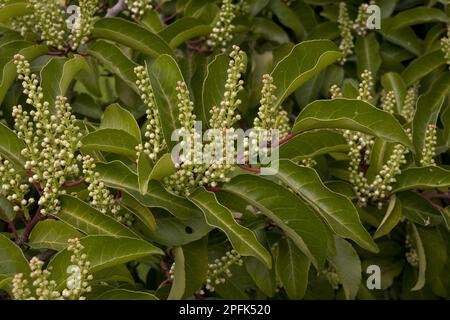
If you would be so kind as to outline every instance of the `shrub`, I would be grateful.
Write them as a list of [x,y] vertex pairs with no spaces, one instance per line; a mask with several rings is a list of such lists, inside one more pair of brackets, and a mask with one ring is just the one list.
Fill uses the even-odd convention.
[[446,1],[360,1],[272,0],[172,1],[84,0],[74,1],[0,0],[0,281],[3,297],[15,299],[380,299],[433,299],[450,297],[450,170],[449,165],[450,129],[450,39]]

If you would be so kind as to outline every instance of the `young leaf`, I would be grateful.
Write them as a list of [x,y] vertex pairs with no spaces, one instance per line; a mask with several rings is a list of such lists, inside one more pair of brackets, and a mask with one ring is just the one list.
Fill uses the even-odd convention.
[[139,142],[136,138],[125,131],[117,129],[100,129],[90,133],[83,137],[82,140],[83,146],[81,147],[85,150],[95,150],[99,151],[115,153],[121,155],[127,156],[133,158],[136,156],[136,147]]
[[151,178],[152,166],[152,164],[148,155],[143,152],[141,152],[137,161],[137,167],[138,179],[139,189],[142,195],[145,195],[148,191],[148,185]]
[[436,51],[425,54],[419,57],[410,63],[405,69],[402,73],[402,77],[406,85],[406,86],[410,86],[424,77],[429,74],[436,69],[446,64],[442,50],[436,50]]
[[373,76],[376,76],[381,63],[380,49],[379,44],[375,36],[375,33],[371,33],[364,37],[358,37],[355,46],[355,51],[357,58],[357,73],[362,74],[366,70],[371,71]]
[[397,199],[395,195],[391,197],[391,198],[384,217],[382,221],[376,231],[373,237],[375,239],[379,238],[390,233],[400,221],[402,216],[402,210],[401,201]]
[[185,260],[183,251],[181,247],[175,247],[173,250],[175,257],[175,267],[173,271],[173,281],[169,295],[167,299],[170,300],[181,300],[184,295],[185,291],[186,282],[185,273]]
[[127,110],[123,108],[118,104],[114,103],[107,107],[104,112],[101,119],[100,129],[113,129],[122,130],[126,132],[135,138],[138,142],[142,142],[141,132],[139,127],[133,115]]
[[177,20],[169,25],[164,29],[159,32],[158,35],[167,42],[172,49],[174,49],[178,47],[185,42],[189,40],[197,37],[209,35],[212,29],[210,25],[205,24],[201,21],[197,19],[189,17],[184,17]]

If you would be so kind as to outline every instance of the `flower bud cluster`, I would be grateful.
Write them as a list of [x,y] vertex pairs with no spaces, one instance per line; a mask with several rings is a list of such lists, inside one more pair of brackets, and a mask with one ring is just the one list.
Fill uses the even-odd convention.
[[49,46],[54,47],[60,50],[64,50],[65,46],[65,35],[66,31],[65,12],[62,7],[56,0],[29,0],[29,5],[33,11],[34,22],[35,22],[34,28],[40,36],[43,41]]
[[129,226],[131,226],[133,222],[132,216],[128,213],[123,214],[120,210],[120,205],[116,201],[114,197],[104,183],[100,179],[100,174],[95,171],[96,166],[94,158],[89,155],[84,155],[82,160],[83,162],[83,172],[84,180],[88,183],[89,199],[90,204],[96,209],[104,214],[110,215],[119,222]]
[[135,20],[140,20],[145,13],[145,12],[150,10],[153,8],[150,0],[125,0],[125,5],[126,3],[127,7],[131,13],[132,18]]
[[347,6],[345,2],[339,2],[339,13],[338,20],[341,39],[339,46],[340,51],[343,53],[343,57],[339,60],[342,65],[346,62],[348,56],[349,56],[353,53],[354,43],[354,39],[352,31],[353,24],[349,16]]
[[396,182],[396,176],[401,173],[400,167],[407,162],[405,156],[409,152],[408,148],[401,144],[396,144],[391,155],[387,162],[376,176],[373,182],[370,186],[368,196],[375,201],[378,201],[386,198],[392,189],[392,184]]
[[282,137],[287,136],[290,130],[289,119],[287,112],[280,107],[276,107],[275,103],[276,101],[276,97],[274,94],[276,87],[273,83],[273,79],[268,73],[263,76],[263,86],[262,90],[259,110],[257,116],[254,120],[254,128],[258,130],[259,129],[263,129],[271,135],[271,131],[274,129],[280,131],[279,136]]
[[343,96],[341,89],[338,85],[334,84],[330,87],[331,98],[330,96],[331,99],[342,98]]
[[26,196],[29,191],[29,185],[22,182],[23,178],[15,169],[13,164],[9,160],[5,159],[0,156],[0,182],[1,188],[0,192],[7,200],[11,202],[13,206],[13,210],[16,212],[22,211],[28,219],[29,215],[28,214],[28,207],[34,203],[35,199],[31,197],[26,200]]
[[230,128],[234,125],[235,122],[241,119],[240,115],[235,115],[235,111],[243,101],[237,98],[239,92],[243,90],[244,81],[241,78],[245,68],[245,53],[237,46],[233,46],[233,50],[230,54],[230,60],[227,72],[227,79],[225,85],[224,97],[219,106],[215,106],[210,110],[211,116],[209,123],[211,127],[215,129]]
[[215,286],[225,283],[227,278],[229,278],[232,276],[232,272],[230,271],[230,267],[234,265],[243,266],[243,261],[241,255],[234,250],[226,252],[226,254],[219,259],[216,259],[213,264],[209,264],[205,287],[208,291],[213,292],[215,291]]
[[448,26],[447,29],[447,36],[442,38],[441,38],[440,42],[441,46],[441,49],[444,54],[444,57],[446,62],[449,66],[450,69],[450,26]]
[[331,286],[334,290],[338,290],[342,285],[342,281],[337,273],[335,268],[330,263],[328,267],[328,268],[322,271],[322,272],[325,276],[329,282]]
[[65,97],[60,96],[56,97],[54,114],[51,111],[49,103],[43,100],[43,93],[36,76],[30,72],[29,63],[20,55],[16,55],[14,62],[17,67],[18,78],[22,81],[23,91],[27,96],[26,102],[35,108],[29,112],[25,111],[20,105],[14,107],[12,114],[15,120],[15,127],[18,137],[24,140],[27,147],[22,150],[22,154],[27,160],[24,167],[30,175],[29,183],[38,183],[42,188],[42,194],[38,203],[42,208],[40,212],[44,215],[50,213],[56,214],[60,208],[58,196],[65,191],[60,188],[66,181],[67,177],[77,176],[80,172],[76,162],[81,160],[81,155],[75,155],[81,144],[80,140],[82,135],[76,123],[76,118],[71,112],[71,108]]
[[401,114],[409,123],[413,120],[415,112],[416,104],[418,97],[419,84],[415,83],[414,85],[409,88],[408,88],[403,105],[401,112]]
[[305,158],[300,161],[300,165],[306,167],[312,168],[317,165],[317,162],[312,158]]
[[233,33],[235,26],[232,22],[236,16],[236,12],[237,8],[232,2],[232,0],[223,0],[220,10],[218,18],[207,41],[207,45],[213,50],[217,49],[223,52],[225,52],[228,45],[233,39]]
[[405,251],[405,257],[407,261],[412,267],[417,268],[418,268],[419,264],[419,257],[409,234],[406,235],[405,244],[406,253]]
[[81,45],[86,44],[92,31],[95,20],[96,20],[95,15],[98,5],[98,0],[79,0],[79,15],[76,22],[73,27],[69,36],[70,45],[73,50],[75,50]]
[[76,275],[69,278],[67,282],[67,288],[62,291],[62,293],[57,290],[57,283],[53,280],[49,280],[51,273],[51,266],[43,270],[44,262],[35,257],[32,258],[29,263],[30,269],[29,279],[31,279],[31,287],[29,280],[21,273],[15,275],[12,282],[12,292],[14,300],[84,300],[83,294],[92,290],[88,283],[94,278],[90,273],[90,263],[87,259],[87,255],[81,252],[85,248],[81,245],[79,239],[68,239],[68,246],[67,250],[73,252],[70,261],[76,269]]
[[371,71],[365,69],[361,75],[361,81],[359,84],[358,92],[358,96],[357,99],[370,103],[372,101],[373,97],[372,93],[374,88],[374,84],[372,75]]
[[364,3],[359,6],[358,11],[357,17],[353,25],[354,30],[358,36],[365,36],[367,33],[368,28],[367,27],[367,22],[370,15],[368,11],[369,5],[374,5],[376,1],[370,1],[370,4]]
[[437,129],[436,125],[432,124],[430,124],[427,128],[425,133],[425,137],[424,146],[422,150],[420,162],[421,166],[432,166],[436,165],[434,158],[436,155],[437,133]]
[[381,101],[381,108],[385,111],[391,114],[394,114],[396,103],[394,90],[393,92],[392,90],[387,92],[383,91]]
[[160,152],[164,149],[165,145],[161,127],[158,109],[154,98],[154,94],[147,70],[143,66],[139,66],[134,69],[137,79],[136,83],[141,94],[141,98],[147,107],[146,111],[147,117],[147,121],[144,136],[147,141],[137,146],[137,157],[139,158],[140,153],[143,152],[149,156],[152,161],[156,161]]
[[85,300],[84,294],[92,291],[92,287],[88,284],[93,278],[92,274],[90,274],[90,266],[91,264],[86,254],[82,252],[84,248],[80,243],[79,239],[75,238],[76,239],[68,239],[68,246],[67,250],[72,253],[70,261],[76,269],[76,273],[75,273],[68,279],[67,283],[67,287],[62,292],[62,297],[67,300]]

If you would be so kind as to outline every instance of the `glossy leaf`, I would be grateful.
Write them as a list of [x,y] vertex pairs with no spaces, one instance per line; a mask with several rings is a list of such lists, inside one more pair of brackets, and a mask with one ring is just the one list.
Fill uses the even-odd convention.
[[377,40],[374,33],[370,33],[370,34],[364,37],[358,37],[355,46],[355,53],[357,57],[357,70],[358,74],[362,74],[366,70],[371,71],[373,76],[376,76],[381,64],[380,48]]
[[320,100],[313,102],[304,108],[298,116],[294,125],[293,132],[315,129],[326,128],[337,128],[353,130],[363,132],[383,139],[392,142],[399,142],[411,148],[412,144],[399,122],[391,115],[374,107],[368,103],[360,100],[346,99],[341,98],[330,100]]
[[109,106],[105,109],[101,119],[100,129],[112,129],[121,130],[126,132],[133,137],[140,143],[142,139],[141,136],[141,132],[139,127],[133,115],[127,110],[122,107],[119,104],[115,103]]
[[82,234],[72,227],[66,223],[55,220],[45,220],[40,222],[34,227],[29,239],[28,245],[29,245],[34,249],[51,249],[59,251],[64,249],[67,247],[69,239],[78,238],[82,237]]
[[351,239],[363,248],[375,252],[379,251],[377,246],[361,223],[356,209],[348,198],[332,191],[325,186],[314,169],[299,166],[288,160],[279,160],[279,169],[276,175],[281,181],[290,187],[318,213],[329,225],[336,234],[342,237]]
[[401,202],[394,196],[392,196],[388,205],[385,216],[377,229],[373,237],[376,239],[388,234],[392,231],[400,221],[402,216],[402,209]]
[[117,42],[134,49],[152,58],[156,58],[162,54],[174,55],[168,44],[157,35],[145,28],[135,23],[119,18],[113,17],[99,19],[94,25],[94,28],[91,34],[96,38],[100,38]]
[[[111,267],[116,266],[134,260],[148,256],[155,255],[164,255],[163,251],[151,244],[142,240],[124,237],[117,237],[99,235],[95,236],[90,236],[80,239],[80,242],[84,247],[83,253],[87,255],[88,259],[91,263],[90,269],[92,273]],[[49,264],[52,269],[51,279],[57,282],[59,288],[63,287],[68,276],[67,269],[70,264],[70,255],[73,254],[65,249],[52,258]]]
[[280,228],[291,238],[298,248],[312,261],[315,266],[319,268],[324,262],[328,238],[327,231],[323,223],[307,205],[299,198],[282,187],[272,182],[256,176],[244,175],[233,178],[229,183],[224,186],[224,189],[245,200],[257,208]]
[[57,216],[61,220],[75,228],[89,235],[106,235],[115,236],[138,237],[135,233],[112,218],[96,210],[86,203],[70,195],[64,195],[60,197],[61,203],[61,209]]
[[164,29],[157,34],[168,43],[170,47],[174,49],[189,40],[201,36],[205,36],[210,34],[212,28],[208,25],[197,19],[189,17],[184,17],[179,19],[172,23]]
[[91,133],[90,133],[82,138],[83,149],[88,150],[94,150],[114,153],[130,157],[136,157],[136,149],[135,149],[139,142],[136,138],[125,131],[117,129],[100,129]]
[[262,262],[269,268],[271,268],[272,264],[270,255],[267,251],[258,241],[254,233],[250,230],[242,226],[235,221],[230,210],[218,202],[213,192],[208,192],[208,191],[202,187],[196,190],[189,198],[201,209],[205,216],[207,223],[222,230],[226,234],[234,249],[240,254],[244,256],[252,256],[258,259]]
[[30,270],[27,260],[19,247],[12,241],[2,234],[0,234],[0,273],[5,275],[12,276],[17,273],[21,273],[28,274]]
[[396,192],[413,189],[420,189],[443,188],[450,187],[450,171],[436,166],[428,166],[430,167],[410,168],[403,170],[401,174],[397,177],[397,181],[393,186],[392,192]]
[[276,65],[271,74],[274,80],[274,84],[277,88],[274,93],[277,98],[274,106],[279,106],[283,101],[299,87],[316,74],[335,62],[341,57],[341,53],[337,49],[336,45],[330,41],[326,40],[311,40],[300,43],[294,46],[290,53]]
[[402,73],[402,77],[406,85],[406,86],[410,86],[441,66],[445,65],[444,53],[440,50],[438,50],[433,52],[425,54],[411,62],[405,69]]

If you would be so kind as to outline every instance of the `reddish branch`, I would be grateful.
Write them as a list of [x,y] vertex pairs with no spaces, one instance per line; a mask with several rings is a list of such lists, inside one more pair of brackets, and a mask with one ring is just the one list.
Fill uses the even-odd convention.
[[74,187],[82,184],[86,181],[82,180],[76,180],[78,181],[73,181],[64,183],[63,186],[65,188]]
[[19,238],[16,227],[13,221],[9,221],[8,225],[10,232],[11,232],[15,242],[18,244],[20,240],[19,239]]
[[34,216],[30,222],[26,225],[22,238],[21,243],[28,241],[31,232],[35,226],[43,217],[41,214],[41,212],[42,206],[39,206]]

